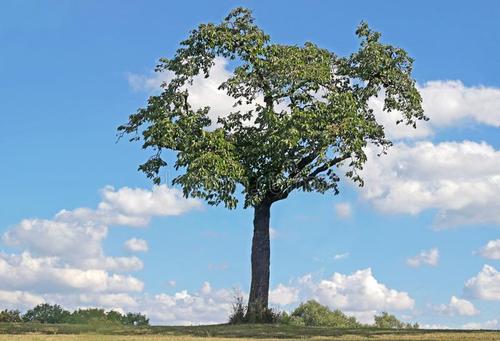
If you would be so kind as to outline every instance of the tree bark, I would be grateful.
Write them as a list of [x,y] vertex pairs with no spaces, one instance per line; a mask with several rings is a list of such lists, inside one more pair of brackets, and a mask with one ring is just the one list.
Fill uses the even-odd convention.
[[254,230],[252,242],[251,264],[252,272],[251,285],[248,306],[249,312],[257,312],[268,308],[269,281],[270,275],[270,236],[269,232],[270,212],[271,204],[267,203],[263,203],[255,207],[254,214]]

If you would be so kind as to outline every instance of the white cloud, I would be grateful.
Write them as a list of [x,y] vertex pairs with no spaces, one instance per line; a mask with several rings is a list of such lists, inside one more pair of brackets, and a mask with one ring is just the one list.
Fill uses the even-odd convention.
[[132,238],[128,240],[124,243],[124,245],[125,249],[131,252],[147,252],[149,248],[148,249],[148,245],[147,241],[143,239]]
[[343,253],[334,255],[333,259],[335,260],[339,260],[347,258],[349,256],[349,252],[347,252]]
[[430,81],[419,89],[424,100],[423,104],[426,114],[430,117],[434,125],[439,126],[446,126],[455,124],[462,120],[469,119],[476,122],[496,127],[500,127],[500,89],[496,88],[480,86],[474,87],[467,87],[460,81]]
[[361,174],[365,181],[365,186],[360,190],[363,197],[372,202],[376,208],[384,212],[417,214],[428,209],[437,209],[436,226],[441,227],[469,224],[491,223],[500,224],[500,217],[496,212],[500,212],[500,152],[484,142],[462,141],[464,142],[446,142],[435,144],[428,142],[420,142],[413,146],[402,143],[396,145],[389,150],[387,155],[378,158],[375,148],[367,148],[368,160]]
[[494,320],[490,320],[483,322],[471,322],[467,323],[462,326],[463,329],[476,329],[474,330],[483,329],[491,329],[495,330],[500,329],[500,321],[496,319],[492,319]]
[[87,270],[61,265],[57,257],[32,257],[28,252],[24,252],[20,255],[14,255],[0,254],[0,277],[2,280],[0,283],[0,289],[5,290],[27,290],[37,292],[77,291],[86,292],[138,292],[143,290],[143,283],[135,277],[114,274],[110,274],[103,270],[91,269]]
[[341,218],[344,219],[350,218],[352,215],[352,208],[350,204],[351,203],[343,202],[345,203],[340,203],[335,205],[335,207],[336,215]]
[[185,290],[179,291],[172,295],[164,293],[155,295],[152,297],[145,297],[140,304],[140,309],[148,315],[153,323],[162,324],[178,325],[207,324],[222,323],[227,321],[234,298],[234,294],[231,290],[223,289],[216,290],[211,287],[210,283],[205,282],[199,291],[191,293]]
[[100,225],[96,225],[91,222],[82,223],[76,222],[66,222],[55,220],[33,219],[25,219],[4,234],[3,241],[11,246],[16,246],[25,247],[31,252],[38,255],[63,256],[67,258],[72,262],[76,262],[82,259],[98,257],[102,254],[101,242],[106,238],[108,230],[106,226]]
[[[232,76],[232,72],[228,69],[228,60],[221,58],[215,58],[214,64],[210,70],[210,77],[205,79],[204,75],[199,75],[193,78],[193,84],[187,87],[189,92],[188,103],[195,109],[202,108],[208,106],[210,107],[209,116],[214,124],[217,122],[217,118],[226,116],[229,112],[254,110],[256,106],[244,104],[234,108],[235,99],[230,96],[223,90],[218,89],[220,85]],[[130,74],[128,80],[130,87],[135,91],[144,91],[150,94],[160,92],[162,84],[171,80],[174,75],[170,72],[153,73],[149,76]],[[263,104],[262,96],[258,96],[256,103]]]
[[[102,190],[102,200],[95,209],[79,208],[70,211],[62,210],[51,219],[25,219],[4,233],[3,240],[7,245],[21,250],[19,254],[9,254],[0,252],[0,302],[6,306],[29,307],[45,301],[62,304],[72,308],[97,306],[124,311],[132,307],[139,307],[137,300],[143,301],[147,295],[135,297],[129,293],[142,293],[144,285],[141,280],[125,273],[143,269],[143,262],[137,257],[109,256],[105,254],[102,243],[107,236],[110,224],[137,226],[144,226],[155,216],[179,215],[191,209],[202,206],[199,200],[185,199],[180,191],[163,185],[154,187],[151,191],[142,189],[125,187],[117,190],[108,186]],[[147,251],[147,241],[135,238],[127,241],[126,246],[133,251]]]
[[17,290],[12,291],[0,290],[0,304],[3,310],[4,308],[12,309],[23,309],[30,308],[39,304],[44,303],[44,299],[40,296],[32,294],[31,293]]
[[421,323],[420,328],[425,329],[451,329],[448,325],[440,324],[422,324]]
[[384,97],[382,93],[379,97],[374,97],[369,100],[369,105],[371,109],[373,109],[377,121],[384,126],[385,134],[391,139],[397,140],[400,139],[420,139],[432,135],[433,131],[429,122],[419,121],[416,129],[403,123],[397,124],[395,123],[402,118],[401,113],[396,111],[388,112],[383,111],[384,103]]
[[476,276],[471,278],[465,283],[464,292],[465,296],[472,298],[486,300],[500,300],[500,273],[493,267],[488,265],[484,265],[482,269]]
[[269,301],[271,304],[286,305],[294,303],[298,301],[299,288],[286,286],[280,283],[277,287],[269,292]]
[[479,252],[480,255],[485,258],[496,260],[500,260],[500,239],[496,239],[498,240],[494,240],[488,241],[488,242]]
[[129,311],[134,308],[138,306],[137,299],[128,294],[124,293],[119,293],[115,294],[80,294],[78,298],[79,304],[86,306],[93,306],[101,308],[110,309],[117,309],[123,311]]
[[408,138],[415,139],[427,137],[434,134],[435,130],[443,127],[460,125],[471,121],[476,123],[500,127],[500,89],[496,88],[479,86],[467,87],[460,81],[430,81],[418,87],[423,99],[423,107],[426,115],[431,119],[427,122],[419,122],[416,129],[402,124],[396,125],[395,123],[401,116],[399,112],[383,113],[383,96],[370,99],[370,106],[374,109],[377,120],[383,124],[389,137],[395,139]]
[[11,246],[22,247],[34,255],[54,257],[63,261],[68,265],[84,269],[98,269],[121,272],[137,271],[143,268],[143,262],[136,257],[113,257],[105,256],[101,244],[107,235],[108,229],[105,225],[96,225],[91,222],[82,222],[60,221],[56,220],[26,219],[5,233],[2,241]]
[[419,267],[423,265],[437,266],[439,259],[439,252],[437,248],[433,248],[429,250],[423,250],[417,255],[413,257],[411,257],[407,259],[407,264],[412,267]]
[[412,309],[414,305],[414,300],[405,292],[391,289],[379,282],[373,275],[371,269],[359,270],[349,275],[335,273],[330,278],[314,282],[311,275],[307,275],[300,278],[298,282],[301,289],[301,297],[305,299],[314,299],[321,303],[326,305],[333,309],[340,309],[349,314],[357,316],[365,323],[373,322],[373,315],[379,311]]
[[436,307],[435,306],[435,310],[441,314],[446,315],[453,316],[457,315],[464,316],[471,316],[479,314],[479,310],[475,308],[471,302],[464,299],[460,299],[454,296],[452,296],[450,300],[449,304],[442,304]]
[[111,271],[116,272],[130,272],[137,271],[143,269],[143,262],[137,257],[117,257],[101,256],[103,257],[94,258],[82,259],[79,266],[85,269],[99,269]]
[[174,216],[182,214],[190,210],[201,207],[201,201],[191,198],[184,198],[182,191],[175,188],[170,188],[165,185],[153,186],[151,191],[139,188],[135,188],[123,187],[117,190],[110,186],[105,187],[102,191],[102,200],[99,204],[97,209],[79,208],[71,211],[63,210],[56,215],[56,219],[60,221],[89,221],[109,225],[139,226],[143,226],[147,225],[152,217],[157,216]]

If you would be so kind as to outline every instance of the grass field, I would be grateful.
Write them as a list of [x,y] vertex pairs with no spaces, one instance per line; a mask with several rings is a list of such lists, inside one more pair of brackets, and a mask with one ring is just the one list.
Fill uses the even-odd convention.
[[144,328],[136,328],[116,326],[76,325],[14,324],[0,323],[0,341],[15,340],[76,340],[86,341],[91,340],[116,341],[120,340],[129,341],[135,340],[182,341],[196,341],[210,337],[210,341],[225,340],[229,338],[236,338],[242,341],[247,340],[257,340],[261,341],[270,340],[296,339],[333,340],[461,340],[500,340],[500,331],[482,331],[442,330],[438,331],[432,330],[391,330],[369,329],[338,329],[315,327],[304,327],[281,325],[224,325],[181,327],[172,327],[156,326]]

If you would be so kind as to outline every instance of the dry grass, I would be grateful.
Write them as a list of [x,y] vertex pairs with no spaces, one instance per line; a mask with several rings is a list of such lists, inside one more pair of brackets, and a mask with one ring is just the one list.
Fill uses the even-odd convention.
[[[57,341],[61,340],[80,341],[88,341],[92,340],[107,341],[200,341],[209,339],[209,341],[226,341],[230,339],[236,339],[240,341],[255,341],[255,338],[241,338],[237,337],[231,338],[209,337],[200,337],[173,335],[97,335],[93,334],[75,335],[54,335],[32,334],[26,334],[24,335],[0,335],[0,341]],[[328,340],[348,340],[352,341],[359,340],[417,340],[421,341],[426,340],[432,341],[447,340],[482,340],[487,341],[500,340],[500,333],[490,332],[472,332],[468,333],[458,332],[425,332],[425,333],[409,335],[397,334],[385,334],[365,335],[365,336],[349,334],[327,337],[322,336],[316,337],[300,338],[303,340],[315,340],[319,341]],[[280,341],[285,340],[282,338],[259,338],[258,341]]]
[[252,341],[309,340],[315,340],[319,341],[328,340],[372,340],[376,341],[385,340],[417,340],[421,341],[458,340],[500,341],[500,331],[418,330],[386,330],[370,328],[344,329],[338,329],[323,327],[305,327],[285,325],[226,325],[192,326],[183,327],[177,326],[127,327],[116,325],[86,325],[23,323],[0,323],[0,341],[18,341],[22,340],[53,341],[65,340],[82,341],[98,340],[107,341],[190,341],[206,340],[213,341],[226,341],[230,339],[242,341]]

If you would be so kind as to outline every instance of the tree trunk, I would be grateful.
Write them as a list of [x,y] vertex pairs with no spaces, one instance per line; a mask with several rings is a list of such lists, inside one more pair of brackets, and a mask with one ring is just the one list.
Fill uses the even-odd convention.
[[264,310],[268,308],[269,281],[270,275],[270,236],[269,232],[270,212],[271,204],[264,203],[254,208],[254,230],[252,242],[251,265],[252,271],[251,285],[248,306],[248,314],[253,313],[254,316],[259,315]]

